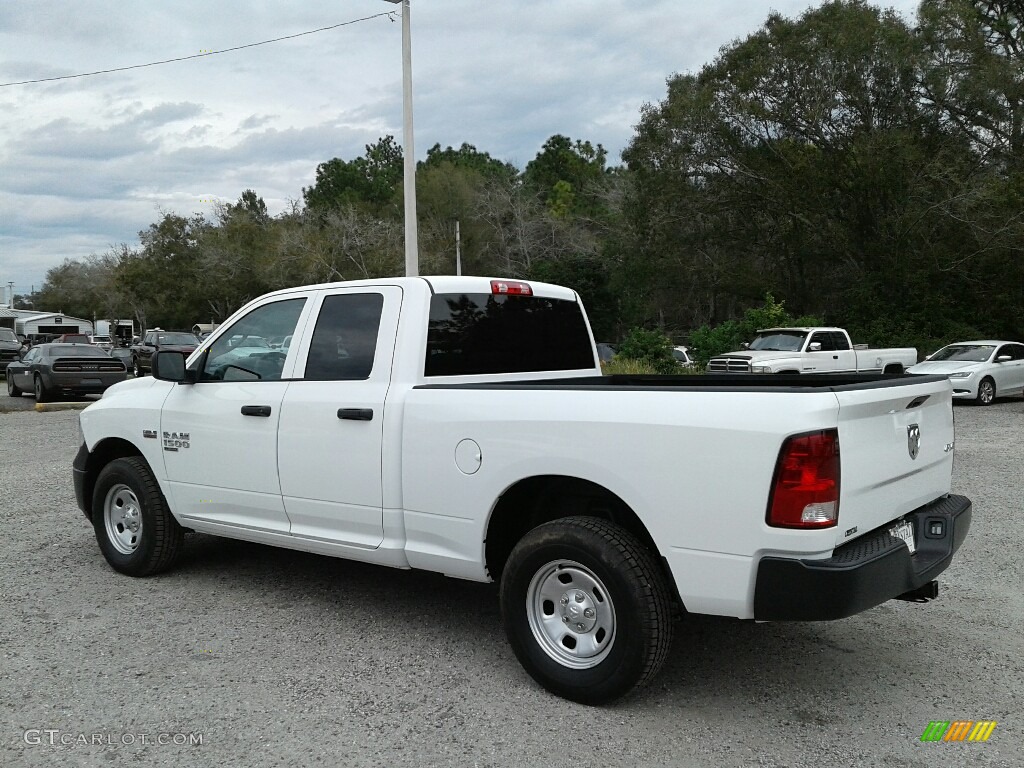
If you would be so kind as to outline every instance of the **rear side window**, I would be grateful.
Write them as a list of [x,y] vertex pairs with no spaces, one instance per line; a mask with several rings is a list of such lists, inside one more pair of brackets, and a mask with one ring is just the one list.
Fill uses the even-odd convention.
[[308,380],[320,381],[366,379],[371,375],[383,308],[383,295],[378,293],[357,294],[349,293],[325,297],[315,328],[309,349],[304,378]]
[[424,376],[445,376],[527,372],[592,368],[595,364],[587,327],[578,302],[530,296],[482,294],[435,294],[431,300]]

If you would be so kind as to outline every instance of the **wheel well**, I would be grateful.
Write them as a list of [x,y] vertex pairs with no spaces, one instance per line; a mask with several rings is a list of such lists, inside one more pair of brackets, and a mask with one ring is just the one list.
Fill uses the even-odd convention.
[[88,518],[92,520],[92,498],[96,480],[101,470],[113,460],[130,456],[144,457],[137,447],[129,441],[118,438],[109,438],[98,443],[89,454],[85,467],[84,502],[86,508],[85,512]]
[[[635,513],[616,495],[604,487],[583,479],[564,476],[538,476],[519,481],[504,493],[493,510],[487,529],[485,543],[485,558],[488,572],[495,581],[499,581],[505,564],[512,550],[525,533],[543,523],[570,516],[586,516],[604,519],[621,526],[639,539],[661,563],[660,554],[650,534]],[[674,583],[666,572],[670,584]]]

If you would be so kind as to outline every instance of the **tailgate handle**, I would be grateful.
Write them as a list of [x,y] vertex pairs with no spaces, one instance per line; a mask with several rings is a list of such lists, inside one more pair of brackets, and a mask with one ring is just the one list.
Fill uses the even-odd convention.
[[262,405],[246,405],[241,407],[241,414],[246,416],[269,417],[271,414],[272,410],[270,406]]
[[907,409],[911,409],[919,407],[924,404],[924,402],[930,398],[930,395],[923,395],[916,398],[909,403],[906,407]]
[[370,421],[373,417],[373,410],[369,408],[341,408],[336,412],[339,419],[349,420]]

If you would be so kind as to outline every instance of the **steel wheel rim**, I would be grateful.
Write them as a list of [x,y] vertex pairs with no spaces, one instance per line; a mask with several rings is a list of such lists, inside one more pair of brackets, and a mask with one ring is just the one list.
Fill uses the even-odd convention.
[[527,590],[526,609],[530,629],[538,644],[551,659],[565,667],[576,669],[587,669],[597,666],[608,656],[614,643],[616,631],[616,616],[610,593],[599,577],[583,564],[569,560],[556,560],[548,563],[537,570]]
[[988,381],[983,381],[980,385],[980,398],[982,402],[987,404],[992,402],[994,399],[994,385]]
[[141,506],[135,493],[126,484],[116,484],[107,492],[103,507],[104,522],[108,540],[120,554],[130,555],[137,549],[142,535],[142,521]]

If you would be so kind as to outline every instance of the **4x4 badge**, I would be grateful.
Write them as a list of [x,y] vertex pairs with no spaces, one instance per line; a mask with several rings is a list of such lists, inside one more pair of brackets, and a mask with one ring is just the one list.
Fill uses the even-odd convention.
[[907,427],[908,437],[908,448],[909,454],[912,460],[916,459],[920,451],[921,437],[920,429],[918,424],[913,424]]

